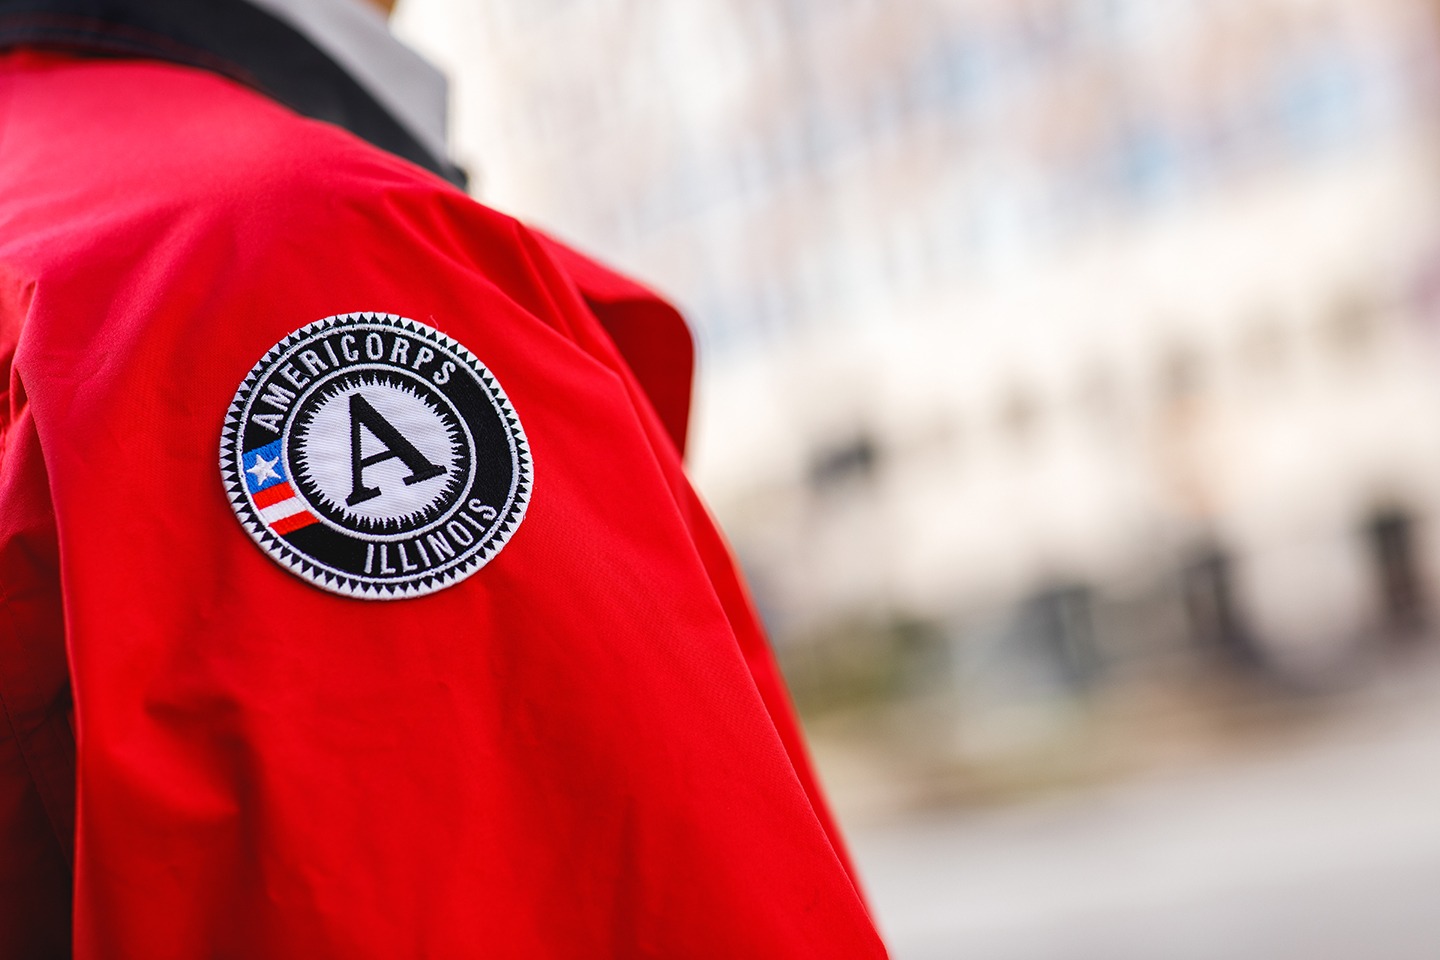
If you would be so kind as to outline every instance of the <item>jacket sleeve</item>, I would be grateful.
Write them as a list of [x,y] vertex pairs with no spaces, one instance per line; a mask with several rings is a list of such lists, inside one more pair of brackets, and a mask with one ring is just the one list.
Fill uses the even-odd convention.
[[[682,458],[686,452],[695,348],[684,320],[672,305],[645,287],[544,234],[536,235],[609,337],[627,375],[650,402],[636,402],[653,410],[664,432]],[[699,496],[694,491],[673,457],[662,455],[668,478],[696,548],[761,697],[790,760],[836,852],[859,891],[858,878],[841,835],[820,786],[778,666],[732,552]]]

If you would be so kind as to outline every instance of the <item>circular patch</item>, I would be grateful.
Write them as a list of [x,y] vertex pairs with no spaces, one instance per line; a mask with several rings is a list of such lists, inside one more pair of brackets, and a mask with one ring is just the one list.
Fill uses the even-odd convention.
[[335,593],[367,599],[399,599],[432,593],[471,575],[498,553],[523,519],[532,483],[530,451],[517,415],[494,376],[461,344],[427,325],[393,315],[351,313],[309,323],[273,346],[248,374],[230,406],[222,432],[221,471],[231,505],[248,533],[272,558],[297,575]]

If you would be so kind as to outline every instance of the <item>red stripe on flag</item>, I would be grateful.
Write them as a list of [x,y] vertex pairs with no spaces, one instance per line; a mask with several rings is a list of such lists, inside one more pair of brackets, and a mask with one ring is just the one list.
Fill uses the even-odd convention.
[[306,510],[283,518],[271,524],[271,529],[277,534],[282,536],[299,529],[318,523],[318,519]]
[[258,509],[263,509],[281,501],[294,497],[294,492],[289,482],[282,482],[253,494],[253,501]]

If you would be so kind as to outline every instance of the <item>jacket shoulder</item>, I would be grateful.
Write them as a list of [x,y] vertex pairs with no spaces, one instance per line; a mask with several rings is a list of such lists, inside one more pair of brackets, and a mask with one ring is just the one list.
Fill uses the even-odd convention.
[[392,189],[464,196],[442,180],[331,125],[301,117],[252,90],[205,71],[146,61],[87,60],[33,53],[0,56],[0,117],[0,223],[6,226],[0,246],[24,246],[25,237],[45,234],[48,251],[74,253],[61,241],[70,233],[78,244],[115,232],[133,231],[160,220],[185,220],[191,229],[221,228],[230,220],[270,220],[280,227],[291,213],[308,206],[372,199]]

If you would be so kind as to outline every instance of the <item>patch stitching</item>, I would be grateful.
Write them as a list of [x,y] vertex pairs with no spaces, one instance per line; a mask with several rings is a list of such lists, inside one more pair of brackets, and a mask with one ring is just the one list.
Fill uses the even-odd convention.
[[[248,535],[270,557],[292,573],[321,588],[343,596],[372,600],[390,600],[425,596],[458,583],[488,564],[508,542],[527,513],[535,473],[529,443],[516,411],[496,378],[464,345],[436,329],[410,319],[387,313],[349,313],[326,317],[297,329],[270,348],[246,375],[228,409],[221,432],[220,465],[228,500]],[[282,450],[281,462],[266,467],[252,461],[265,487],[252,491],[243,471],[247,457],[265,448],[243,449],[247,414],[256,405],[256,391],[304,349],[340,332],[362,332],[368,330],[393,330],[439,348],[436,357],[449,356],[460,362],[449,376],[471,375],[505,436],[510,461],[509,486],[502,505],[482,508],[494,512],[493,520],[473,508],[474,500],[465,500],[474,487],[482,450],[464,413],[456,413],[470,448],[471,470],[456,505],[423,522],[418,531],[429,531],[457,516],[479,530],[475,516],[487,525],[472,543],[441,562],[427,563],[422,571],[386,579],[351,570],[307,553],[286,538],[299,527],[278,534],[263,517],[255,495],[281,482],[268,476],[273,470],[292,486],[288,492],[306,506],[311,519],[298,521],[302,527],[325,522],[340,533],[373,549],[417,535],[415,530],[378,534],[343,529],[327,519],[301,488],[303,468],[291,472],[285,451],[291,449],[291,432],[306,401],[297,395],[283,415],[283,432],[268,446]],[[358,370],[389,366],[416,380],[405,365],[375,361],[339,368],[326,379],[338,380]],[[432,390],[455,410],[454,400],[439,389]],[[304,398],[319,392],[317,384]]]

